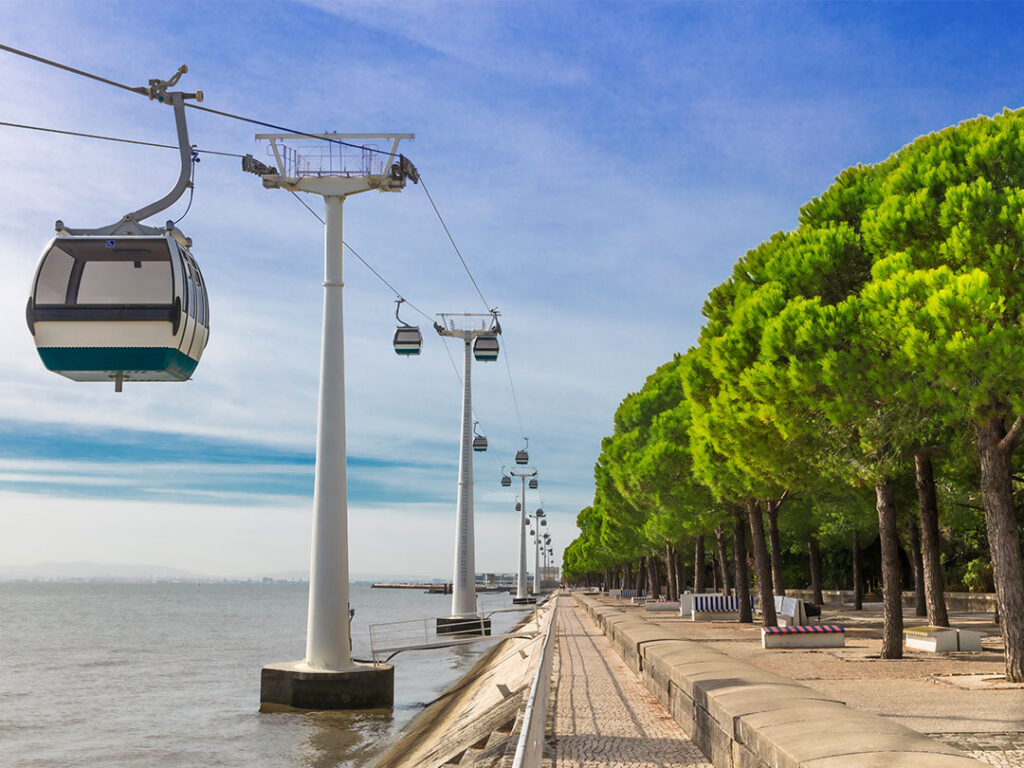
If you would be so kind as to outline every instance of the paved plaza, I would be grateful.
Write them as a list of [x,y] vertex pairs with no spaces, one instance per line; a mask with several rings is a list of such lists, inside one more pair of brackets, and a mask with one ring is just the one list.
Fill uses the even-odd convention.
[[640,683],[615,652],[603,634],[571,598],[559,597],[557,636],[558,640],[550,742],[556,768],[594,768],[608,766],[619,768],[673,768],[686,766],[713,768],[658,700]]

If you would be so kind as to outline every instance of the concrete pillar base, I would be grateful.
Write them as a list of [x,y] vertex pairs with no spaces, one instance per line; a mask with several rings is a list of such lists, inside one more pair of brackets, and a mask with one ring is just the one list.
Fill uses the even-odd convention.
[[437,635],[452,634],[489,636],[491,632],[491,622],[489,618],[481,619],[477,617],[437,617],[436,622],[436,631]]
[[536,604],[536,597],[513,597],[512,603],[516,605],[527,604]]
[[339,671],[310,668],[302,661],[267,664],[261,670],[261,704],[274,704],[301,709],[338,710],[380,708],[391,708],[394,701],[394,666],[384,664],[355,664],[352,668]]

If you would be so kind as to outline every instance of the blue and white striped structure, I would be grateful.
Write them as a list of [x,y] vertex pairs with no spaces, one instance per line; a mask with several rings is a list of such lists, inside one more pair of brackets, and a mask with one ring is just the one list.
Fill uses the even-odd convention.
[[188,241],[175,230],[163,230],[161,235],[58,235],[48,244],[36,272],[25,316],[42,362],[50,370],[76,381],[188,381],[198,364],[209,337],[209,309],[204,279],[188,248]]
[[[735,596],[715,595],[694,595],[692,612],[697,613],[739,612],[741,604],[739,598]],[[749,598],[752,609],[754,605],[754,601],[752,596]]]

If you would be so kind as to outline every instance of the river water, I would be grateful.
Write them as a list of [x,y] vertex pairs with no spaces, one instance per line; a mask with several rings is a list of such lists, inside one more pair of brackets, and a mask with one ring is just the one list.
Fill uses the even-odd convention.
[[[159,767],[218,766],[327,768],[370,765],[417,713],[470,667],[492,642],[450,649],[403,652],[395,658],[395,708],[353,713],[259,712],[260,667],[267,662],[295,660],[304,656],[307,597],[306,584],[200,584],[0,583],[0,767],[13,768],[64,766]],[[451,596],[425,594],[419,590],[352,587],[354,657],[369,657],[369,624],[448,615]],[[480,610],[512,607],[509,594],[480,594]],[[493,632],[500,633],[519,621],[524,614],[503,613],[493,616]]]

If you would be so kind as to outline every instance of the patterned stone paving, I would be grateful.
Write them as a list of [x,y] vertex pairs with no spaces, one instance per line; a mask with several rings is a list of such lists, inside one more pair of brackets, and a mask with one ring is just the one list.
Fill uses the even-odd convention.
[[1009,733],[981,733],[934,733],[929,736],[961,749],[972,757],[1001,768],[1024,768],[1024,733],[1019,732]]
[[684,767],[713,768],[658,700],[646,690],[624,663],[601,632],[571,599],[560,597],[559,612],[557,670],[553,678],[559,682],[553,693],[553,712],[550,743],[555,768],[680,768]]

